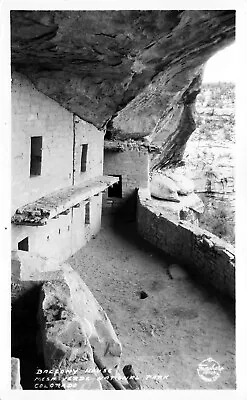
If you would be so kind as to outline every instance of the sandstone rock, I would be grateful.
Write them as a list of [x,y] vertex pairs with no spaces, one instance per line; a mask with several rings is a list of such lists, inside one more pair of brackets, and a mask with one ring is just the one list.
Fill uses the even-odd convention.
[[182,197],[180,203],[182,208],[185,209],[187,209],[186,208],[194,211],[197,213],[203,213],[204,211],[204,203],[196,193],[192,193]]
[[187,221],[195,225],[199,225],[198,213],[202,213],[204,210],[204,204],[197,194],[191,193],[186,196],[178,196],[179,202],[170,201],[168,200],[155,198],[149,199],[147,197],[142,191],[143,195],[143,201],[149,202],[151,200],[152,206],[156,211],[156,212],[160,212],[161,215],[174,219],[178,221],[183,220]]
[[175,202],[180,202],[177,191],[178,190],[177,186],[174,182],[174,181],[167,177],[161,174],[155,173],[157,174],[153,174],[150,186],[150,191],[152,196],[160,199],[167,200]]
[[190,209],[198,213],[203,213],[204,211],[204,204],[203,202],[197,194],[193,193],[192,192],[185,200],[185,204],[187,204]]
[[109,319],[104,311],[78,274],[67,264],[60,265],[30,252],[12,251],[13,263],[13,273],[14,285],[17,286],[18,293],[23,290],[27,291],[37,286],[40,294],[40,300],[38,318],[40,329],[37,339],[37,345],[45,360],[46,368],[56,368],[66,370],[77,369],[81,377],[75,388],[68,385],[76,382],[69,382],[69,376],[62,372],[59,376],[66,389],[101,389],[100,383],[96,378],[97,376],[93,359],[93,347],[106,367],[111,370],[113,376],[116,372],[119,364],[122,348]]
[[[42,289],[43,297],[40,310],[41,312],[39,317],[41,326],[43,349],[47,368],[70,369],[79,369],[78,373],[83,381],[78,382],[76,389],[100,389],[101,385],[96,376],[92,348],[102,360],[105,366],[112,371],[113,376],[116,372],[119,364],[121,353],[121,345],[107,316],[90,291],[77,273],[71,269],[70,265],[63,265],[64,280],[51,282],[44,284]],[[69,377],[65,373],[61,378],[66,388]]]
[[163,170],[164,175],[168,177],[174,181],[178,189],[178,191],[177,189],[179,195],[187,195],[195,190],[195,187],[193,181],[188,178],[184,175],[176,171],[169,169],[167,170]]
[[[42,290],[43,295],[41,304],[39,320],[41,325],[43,349],[46,364],[48,368],[59,368],[74,369],[79,368],[80,375],[89,380],[78,383],[76,389],[96,389],[101,387],[96,378],[94,365],[92,348],[102,360],[105,366],[112,371],[113,376],[116,372],[119,364],[121,353],[121,345],[106,314],[96,300],[90,291],[77,273],[71,269],[70,265],[63,265],[64,280],[45,283]],[[61,378],[65,385],[69,378],[65,375]]]
[[[91,334],[89,324],[85,321],[80,321],[71,309],[69,294],[69,287],[63,282],[48,282],[43,285],[42,292],[42,301],[39,318],[41,329],[41,335],[44,358],[46,368],[53,371],[57,370],[56,377],[62,384],[65,389],[70,388],[80,390],[101,389],[101,385],[96,376],[92,350],[88,338]],[[74,381],[75,376],[77,380]]]
[[85,321],[89,324],[92,331],[89,337],[90,344],[95,348],[95,350],[102,361],[107,368],[112,369],[113,376],[120,361],[120,359],[122,348],[109,319],[103,309],[99,304],[87,286],[80,277],[78,273],[71,268],[68,264],[63,264],[64,276],[67,283],[70,289],[71,301],[73,311],[77,314],[80,319]]
[[12,66],[29,78],[38,90],[58,102],[64,107],[100,129],[106,128],[107,134],[121,138],[159,137],[162,150],[154,163],[161,166],[181,158],[185,144],[195,127],[192,111],[193,103],[200,90],[202,67],[213,54],[234,40],[235,30],[235,10],[163,10],[71,11],[67,10],[47,11],[22,11],[16,10],[11,12],[11,50]]
[[194,225],[200,226],[199,225],[199,220],[197,214],[197,213],[192,210],[188,208],[184,208],[180,210],[180,215],[179,213],[180,220],[189,222],[190,223]]
[[18,390],[22,389],[22,387],[20,383],[20,360],[17,358],[12,357],[11,360],[11,389]]

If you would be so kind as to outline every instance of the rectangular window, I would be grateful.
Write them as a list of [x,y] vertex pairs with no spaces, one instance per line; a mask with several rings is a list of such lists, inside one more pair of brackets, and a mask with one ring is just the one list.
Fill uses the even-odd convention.
[[90,223],[90,202],[88,202],[87,204],[86,202],[85,209],[85,225],[89,225]]
[[119,180],[118,182],[113,184],[112,186],[108,188],[108,197],[118,198],[122,198],[122,176],[120,175],[111,175],[119,178]]
[[18,250],[27,251],[29,251],[29,248],[28,237],[25,238],[21,241],[18,243]]
[[30,177],[41,175],[42,152],[42,136],[34,136],[36,137],[31,137],[31,145],[30,164]]
[[87,156],[88,148],[88,144],[85,144],[81,145],[81,164],[80,171],[82,172],[86,172],[87,166]]

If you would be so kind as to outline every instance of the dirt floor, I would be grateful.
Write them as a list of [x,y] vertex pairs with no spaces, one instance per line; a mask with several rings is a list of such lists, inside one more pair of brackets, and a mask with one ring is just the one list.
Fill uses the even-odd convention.
[[[216,297],[215,293],[205,288],[195,281],[182,269],[175,267],[167,268],[174,262],[137,235],[135,223],[107,217],[103,217],[101,232],[82,249],[69,259],[70,265],[78,271],[108,315],[123,347],[122,360],[120,367],[120,373],[124,365],[131,364],[142,383],[143,389],[235,389],[235,339],[234,312],[232,303]],[[222,368],[216,381],[205,382],[197,373],[198,364],[210,357],[217,361]],[[140,298],[140,291],[145,291],[148,296],[144,299]]]

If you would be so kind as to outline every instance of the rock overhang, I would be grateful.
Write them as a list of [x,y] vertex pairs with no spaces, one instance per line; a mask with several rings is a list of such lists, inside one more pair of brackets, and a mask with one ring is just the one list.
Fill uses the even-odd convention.
[[162,166],[179,161],[186,142],[195,127],[193,116],[193,104],[200,89],[203,66],[212,54],[234,41],[235,29],[235,10],[123,10],[119,11],[11,11],[12,50],[12,67],[25,74],[41,92],[52,98],[64,107],[100,129],[104,129],[111,140],[148,137],[152,143],[160,143],[163,150],[153,158],[153,167]]

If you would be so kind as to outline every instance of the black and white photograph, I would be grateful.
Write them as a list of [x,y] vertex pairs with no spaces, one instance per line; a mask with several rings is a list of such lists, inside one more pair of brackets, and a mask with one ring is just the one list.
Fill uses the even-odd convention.
[[97,9],[82,7],[73,9],[68,2],[61,2],[61,9],[40,7],[33,1],[29,8],[20,5],[9,9],[9,76],[3,77],[10,90],[9,153],[9,215],[4,216],[5,237],[10,239],[7,246],[11,287],[9,291],[10,339],[10,392],[17,390],[38,392],[43,390],[96,391],[116,390],[195,391],[236,391],[236,278],[235,274],[236,218],[236,79],[237,75],[236,18],[238,11],[235,7],[208,9],[203,1],[204,8],[174,9],[172,3],[152,9],[122,9],[117,7]]

